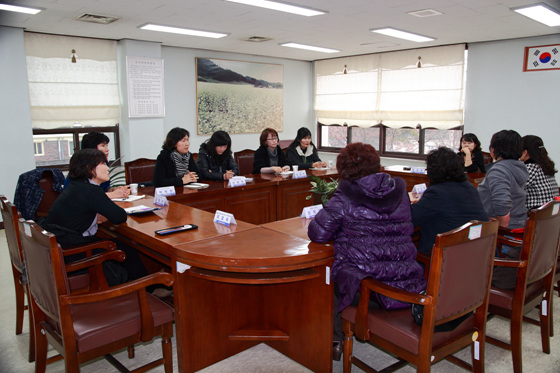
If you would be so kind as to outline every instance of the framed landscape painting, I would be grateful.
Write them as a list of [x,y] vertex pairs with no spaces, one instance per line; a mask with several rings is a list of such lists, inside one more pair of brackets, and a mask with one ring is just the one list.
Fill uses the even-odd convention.
[[259,133],[265,128],[270,127],[282,132],[283,126],[283,65],[258,63],[206,58],[196,58],[197,92],[197,131],[199,135],[209,135],[218,130],[222,130],[231,134],[248,133]]

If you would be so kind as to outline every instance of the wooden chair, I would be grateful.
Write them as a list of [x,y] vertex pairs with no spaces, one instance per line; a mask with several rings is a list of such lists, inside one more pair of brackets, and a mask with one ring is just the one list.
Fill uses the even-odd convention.
[[486,165],[492,163],[493,161],[491,154],[488,152],[482,152],[484,161],[485,166]]
[[[30,305],[31,304],[27,284],[23,279],[23,257],[19,232],[18,220],[21,216],[14,205],[4,196],[0,194],[0,207],[6,235],[8,247],[10,255],[16,299],[16,335],[22,334],[24,314],[25,310],[28,310],[29,328],[30,337],[29,344],[29,354],[28,358],[29,362],[35,361],[35,342],[33,324]],[[26,299],[27,305],[24,304],[24,296]]]
[[254,155],[255,151],[250,149],[246,149],[241,151],[234,153],[234,159],[238,166],[240,175],[247,175],[252,173],[253,169]]
[[55,201],[62,192],[54,191],[53,183],[54,177],[52,171],[48,170],[43,172],[39,181],[39,185],[44,191],[41,201],[36,211],[35,218],[46,218],[48,212]]
[[152,159],[140,158],[135,160],[124,163],[126,184],[135,183],[147,185],[150,185],[152,182],[155,168],[156,160]]
[[[489,342],[498,346],[512,351],[513,369],[515,373],[522,373],[522,321],[524,320],[540,326],[543,352],[550,354],[550,343],[552,311],[552,299],[553,281],[558,254],[558,249],[560,234],[560,202],[552,201],[531,212],[525,226],[519,260],[495,258],[495,266],[517,268],[516,287],[512,290],[505,290],[493,286],[490,292],[489,312],[498,315],[511,319],[510,332],[510,344],[492,337],[487,337]],[[532,310],[537,306],[541,307],[539,321],[523,316]],[[497,244],[519,245],[519,241],[500,236]]]
[[[365,371],[378,372],[357,357],[352,355],[354,333],[358,339],[367,341],[398,357],[399,361],[381,372],[391,372],[404,366],[409,362],[417,366],[417,372],[429,372],[432,364],[445,358],[465,368],[479,372],[484,372],[484,357],[485,333],[488,299],[493,267],[493,259],[497,235],[498,222],[488,222],[472,221],[450,232],[438,234],[432,252],[429,278],[425,296],[392,287],[370,278],[362,279],[361,290],[361,298],[358,307],[350,306],[342,312],[344,339],[344,373],[350,373],[352,363]],[[369,309],[370,291],[399,300],[424,306],[422,326],[416,324],[411,314],[411,309],[397,310]],[[434,333],[434,327],[462,317],[472,312],[474,312],[453,331]],[[450,355],[471,344],[472,365]]]
[[[171,307],[146,292],[146,286],[157,284],[172,285],[172,275],[160,272],[132,282],[109,288],[102,274],[102,261],[112,259],[124,259],[124,252],[116,250],[104,253],[72,264],[72,270],[94,266],[96,273],[100,275],[99,281],[102,290],[80,295],[70,294],[68,280],[63,262],[62,249],[58,246],[54,235],[44,231],[33,222],[19,219],[19,226],[25,265],[27,269],[36,338],[36,372],[44,372],[48,361],[54,361],[64,357],[67,372],[78,372],[81,363],[103,356],[121,372],[129,371],[109,353],[129,346],[129,357],[134,356],[130,346],[140,342],[147,342],[161,334],[163,357],[134,370],[140,373],[163,363],[166,373],[172,373],[172,348],[171,344],[173,311]],[[61,355],[47,360],[47,348],[50,343]]]

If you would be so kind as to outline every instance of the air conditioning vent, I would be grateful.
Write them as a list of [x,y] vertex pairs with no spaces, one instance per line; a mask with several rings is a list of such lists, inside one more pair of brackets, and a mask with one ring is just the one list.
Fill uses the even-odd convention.
[[264,42],[272,40],[272,38],[259,36],[254,36],[250,37],[242,40],[245,40],[243,41],[253,42],[257,43]]
[[120,19],[119,17],[113,17],[96,15],[88,14],[84,14],[74,19],[78,21],[79,21],[95,23],[102,24],[109,24],[116,21]]
[[413,16],[424,18],[422,17],[428,17],[433,16],[442,15],[444,14],[440,12],[432,9],[427,9],[423,10],[420,10],[406,13]]

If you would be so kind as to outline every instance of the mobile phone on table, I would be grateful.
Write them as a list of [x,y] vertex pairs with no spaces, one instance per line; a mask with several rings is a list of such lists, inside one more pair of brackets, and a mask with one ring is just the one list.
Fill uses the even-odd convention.
[[166,235],[179,232],[196,229],[198,228],[198,226],[193,224],[188,224],[184,225],[168,228],[157,230],[154,232],[158,235]]

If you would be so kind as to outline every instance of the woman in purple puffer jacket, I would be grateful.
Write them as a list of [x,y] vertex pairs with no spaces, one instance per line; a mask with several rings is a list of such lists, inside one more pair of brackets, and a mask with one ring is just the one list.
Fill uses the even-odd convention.
[[[308,234],[311,241],[323,243],[334,239],[335,258],[331,276],[335,283],[335,306],[334,357],[336,358],[336,342],[342,341],[343,337],[340,322],[339,312],[352,303],[359,289],[362,278],[371,277],[391,286],[419,293],[425,289],[427,283],[423,277],[423,269],[415,260],[417,252],[411,238],[413,227],[411,220],[411,209],[405,181],[380,172],[380,158],[375,148],[368,144],[353,143],[343,148],[337,159],[337,168],[341,179],[335,194],[309,225]],[[408,304],[378,295],[372,297],[381,308],[394,309],[412,307]]]

